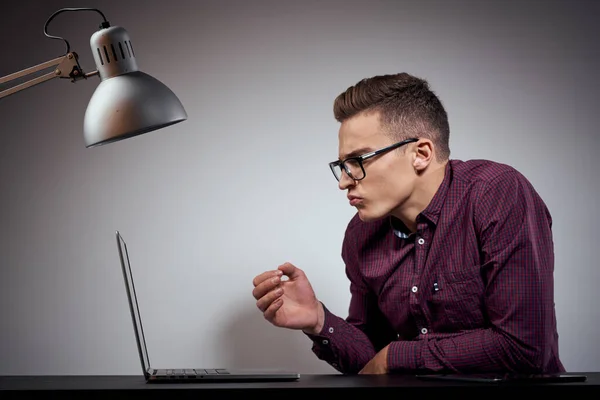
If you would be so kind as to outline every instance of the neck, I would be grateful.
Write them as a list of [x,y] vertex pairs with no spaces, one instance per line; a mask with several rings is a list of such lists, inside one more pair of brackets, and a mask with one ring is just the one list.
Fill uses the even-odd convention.
[[409,199],[391,213],[391,215],[401,220],[406,227],[412,232],[416,232],[417,225],[416,218],[429,204],[435,195],[441,184],[444,178],[447,161],[441,163],[433,162],[426,169],[418,174],[415,179],[415,184],[413,192]]

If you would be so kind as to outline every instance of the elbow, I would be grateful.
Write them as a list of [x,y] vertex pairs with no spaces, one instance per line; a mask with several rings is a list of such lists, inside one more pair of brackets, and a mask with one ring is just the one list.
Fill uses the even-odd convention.
[[525,344],[512,342],[510,347],[513,350],[509,352],[508,363],[509,370],[516,373],[523,373],[534,374],[550,372],[549,369],[549,365],[552,365],[552,358],[554,353],[552,350],[552,342],[544,341],[533,344]]

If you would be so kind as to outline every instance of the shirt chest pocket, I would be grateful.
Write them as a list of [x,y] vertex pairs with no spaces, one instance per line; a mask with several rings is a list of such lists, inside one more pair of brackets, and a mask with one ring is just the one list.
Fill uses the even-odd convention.
[[435,331],[442,332],[456,332],[478,328],[485,324],[483,295],[485,287],[480,274],[479,265],[453,271],[446,271],[437,278],[432,284],[433,289],[427,301],[430,317],[430,322]]

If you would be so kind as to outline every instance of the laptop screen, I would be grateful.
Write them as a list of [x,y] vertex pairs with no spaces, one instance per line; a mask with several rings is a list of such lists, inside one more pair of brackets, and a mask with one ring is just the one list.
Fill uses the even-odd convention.
[[128,299],[132,316],[136,337],[138,347],[141,358],[142,367],[145,373],[147,373],[150,363],[147,351],[141,320],[139,313],[138,303],[128,253],[126,244],[123,238],[117,230],[117,240],[119,249],[119,253],[127,290]]

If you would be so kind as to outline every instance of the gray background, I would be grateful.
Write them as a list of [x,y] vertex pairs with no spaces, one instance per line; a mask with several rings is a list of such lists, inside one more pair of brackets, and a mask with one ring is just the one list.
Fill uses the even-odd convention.
[[[128,243],[153,366],[221,366],[291,368],[304,373],[335,372],[311,353],[309,340],[299,332],[272,328],[255,307],[251,281],[255,275],[289,260],[305,270],[320,299],[337,314],[345,317],[350,296],[339,253],[343,232],[353,213],[326,164],[337,157],[337,125],[332,116],[333,97],[361,78],[378,74],[405,71],[428,79],[450,113],[452,158],[488,158],[513,165],[525,174],[547,202],[554,219],[556,266],[556,305],[562,359],[569,371],[600,370],[598,286],[597,241],[599,180],[598,101],[600,58],[598,47],[600,7],[596,1],[167,1],[92,1],[78,2],[24,0],[2,11],[0,76],[61,56],[64,45],[43,35],[43,24],[56,9],[73,6],[100,7],[112,25],[121,25],[130,33],[140,69],[163,81],[178,94],[190,117],[187,122],[102,148],[84,149],[82,131],[84,111],[99,79],[75,83],[55,80],[0,100],[0,374],[137,374],[141,372],[113,233],[120,229]],[[50,25],[50,33],[67,37],[87,73],[95,69],[88,40],[100,23],[100,15],[90,12],[61,13]]]

